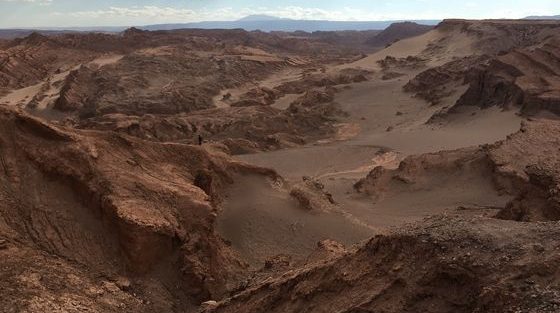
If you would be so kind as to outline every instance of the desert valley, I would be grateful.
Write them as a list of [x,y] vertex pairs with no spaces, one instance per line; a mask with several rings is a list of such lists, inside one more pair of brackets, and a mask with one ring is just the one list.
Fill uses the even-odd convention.
[[151,30],[132,28],[117,33],[78,32],[31,33],[0,38],[0,312],[377,312],[560,312],[560,20],[471,20],[447,19],[434,26],[408,22],[396,23],[383,30],[298,32],[203,29]]

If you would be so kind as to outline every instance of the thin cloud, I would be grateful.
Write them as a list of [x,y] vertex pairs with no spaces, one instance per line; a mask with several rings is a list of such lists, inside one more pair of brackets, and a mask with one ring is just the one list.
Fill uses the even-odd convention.
[[[81,11],[68,13],[68,15],[75,17],[88,17],[92,18],[109,17],[131,17],[136,18],[140,17],[153,18],[159,18],[166,19],[170,18],[177,19],[191,19],[195,17],[197,13],[195,11],[187,9],[180,9],[169,7],[145,6],[143,7],[111,7],[105,10]],[[57,13],[60,15],[66,15],[63,13]]]
[[[362,21],[401,20],[436,20],[444,18],[520,18],[530,15],[541,15],[547,12],[554,12],[551,8],[559,5],[548,0],[537,1],[529,7],[524,6],[512,7],[504,11],[504,0],[497,0],[491,4],[484,4],[479,0],[406,0],[416,4],[403,6],[402,0],[394,1],[383,1],[376,6],[342,4],[336,7],[317,4],[310,6],[306,6],[303,1],[298,5],[282,5],[283,1],[277,1],[277,5],[264,5],[271,0],[262,0],[263,5],[250,7],[240,6],[224,0],[218,0],[215,4],[222,3],[223,7],[217,6],[205,7],[202,1],[194,5],[158,5],[154,4],[144,5],[125,5],[99,6],[88,9],[72,11],[67,11],[55,1],[52,7],[58,9],[51,11],[45,10],[40,13],[35,13],[35,18],[29,21],[43,24],[71,26],[82,25],[94,26],[101,25],[122,25],[120,26],[211,21],[227,21],[236,20],[249,15],[266,15],[284,18],[303,20]],[[0,0],[5,2],[20,3],[50,3],[54,0]],[[10,25],[22,20],[13,18],[4,23]],[[457,2],[457,5],[448,4]]]
[[34,3],[40,5],[48,5],[52,4],[53,0],[0,0],[0,2],[10,2],[29,3]]

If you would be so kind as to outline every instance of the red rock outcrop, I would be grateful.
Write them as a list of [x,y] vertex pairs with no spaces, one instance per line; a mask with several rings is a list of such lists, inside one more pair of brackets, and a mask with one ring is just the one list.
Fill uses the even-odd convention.
[[458,105],[475,105],[488,106],[495,105],[504,107],[519,106],[522,113],[530,115],[546,109],[547,110],[560,115],[560,81],[559,77],[560,71],[560,56],[557,52],[560,46],[560,38],[551,38],[543,44],[527,49],[517,49],[509,53],[499,56],[487,65],[476,69],[467,79],[469,89],[458,102]]
[[[444,98],[450,96],[460,85],[468,85],[467,91],[460,97],[454,106],[478,106],[484,108],[496,106],[508,109],[518,107],[523,114],[532,115],[544,110],[560,115],[560,82],[559,78],[560,68],[560,56],[557,52],[560,46],[558,34],[560,23],[552,21],[533,22],[515,21],[472,21],[452,20],[444,22],[437,28],[458,31],[469,34],[473,42],[474,56],[452,61],[441,66],[429,69],[421,73],[406,85],[405,90],[417,94],[433,104],[437,104]],[[451,107],[448,112],[454,112]]]
[[216,308],[209,308],[206,312],[374,312],[505,312],[509,311],[538,312],[554,312],[558,310],[558,275],[554,265],[558,260],[555,237],[559,235],[558,228],[551,224],[523,224],[486,218],[432,217],[423,222],[384,236],[377,236],[355,251],[348,252],[329,260],[292,270],[279,277],[266,279],[260,283],[216,304]]
[[[36,271],[46,270],[57,262],[64,264],[59,270],[96,284],[100,275],[110,280],[125,277],[130,280],[131,289],[145,290],[134,294],[122,294],[131,300],[125,303],[131,309],[143,302],[145,310],[169,310],[174,306],[185,307],[191,303],[222,295],[235,284],[246,267],[214,232],[213,224],[217,213],[214,204],[220,201],[220,189],[233,182],[233,173],[251,173],[276,177],[274,172],[233,162],[225,157],[208,153],[202,148],[178,144],[164,144],[144,141],[129,136],[97,131],[75,131],[52,126],[27,115],[11,110],[0,108],[0,195],[0,239],[12,248],[2,252],[2,281],[13,286],[0,283],[0,288],[15,288],[14,300],[4,299],[0,301],[22,301],[9,307],[24,307],[28,297],[65,308],[64,300],[51,299],[49,294],[58,292],[55,286],[48,284],[30,295],[24,281],[16,282],[18,273],[34,270],[32,263],[24,262],[16,267],[10,260],[19,260],[26,255],[42,259],[47,266]],[[66,277],[53,278],[51,284],[66,284]],[[107,312],[124,309],[107,304]],[[82,306],[93,301],[95,308],[103,304],[88,299]],[[77,288],[69,294],[80,295],[82,288]],[[175,286],[169,290],[162,286]]]

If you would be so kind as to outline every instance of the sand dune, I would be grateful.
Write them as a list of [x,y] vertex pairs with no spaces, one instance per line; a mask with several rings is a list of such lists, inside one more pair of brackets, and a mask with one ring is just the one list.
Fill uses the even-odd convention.
[[[378,61],[382,60],[388,56],[399,58],[405,58],[409,56],[418,56],[428,58],[430,66],[435,66],[452,60],[453,58],[471,55],[475,53],[473,46],[474,38],[455,29],[450,31],[437,28],[422,35],[398,41],[387,48],[366,57],[347,66],[362,68],[372,70],[379,70]],[[437,54],[432,51],[437,48]]]

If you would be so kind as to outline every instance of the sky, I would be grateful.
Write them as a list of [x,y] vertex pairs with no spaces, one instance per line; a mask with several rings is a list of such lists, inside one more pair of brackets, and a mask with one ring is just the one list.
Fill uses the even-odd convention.
[[137,26],[164,23],[181,23],[203,21],[222,21],[235,20],[248,15],[263,14],[286,18],[299,19],[366,21],[380,20],[405,20],[459,18],[479,19],[488,18],[520,18],[531,15],[560,15],[560,0],[347,0],[343,1],[321,0],[143,0],[139,1],[119,0],[0,0],[0,28],[30,27],[123,26]]

